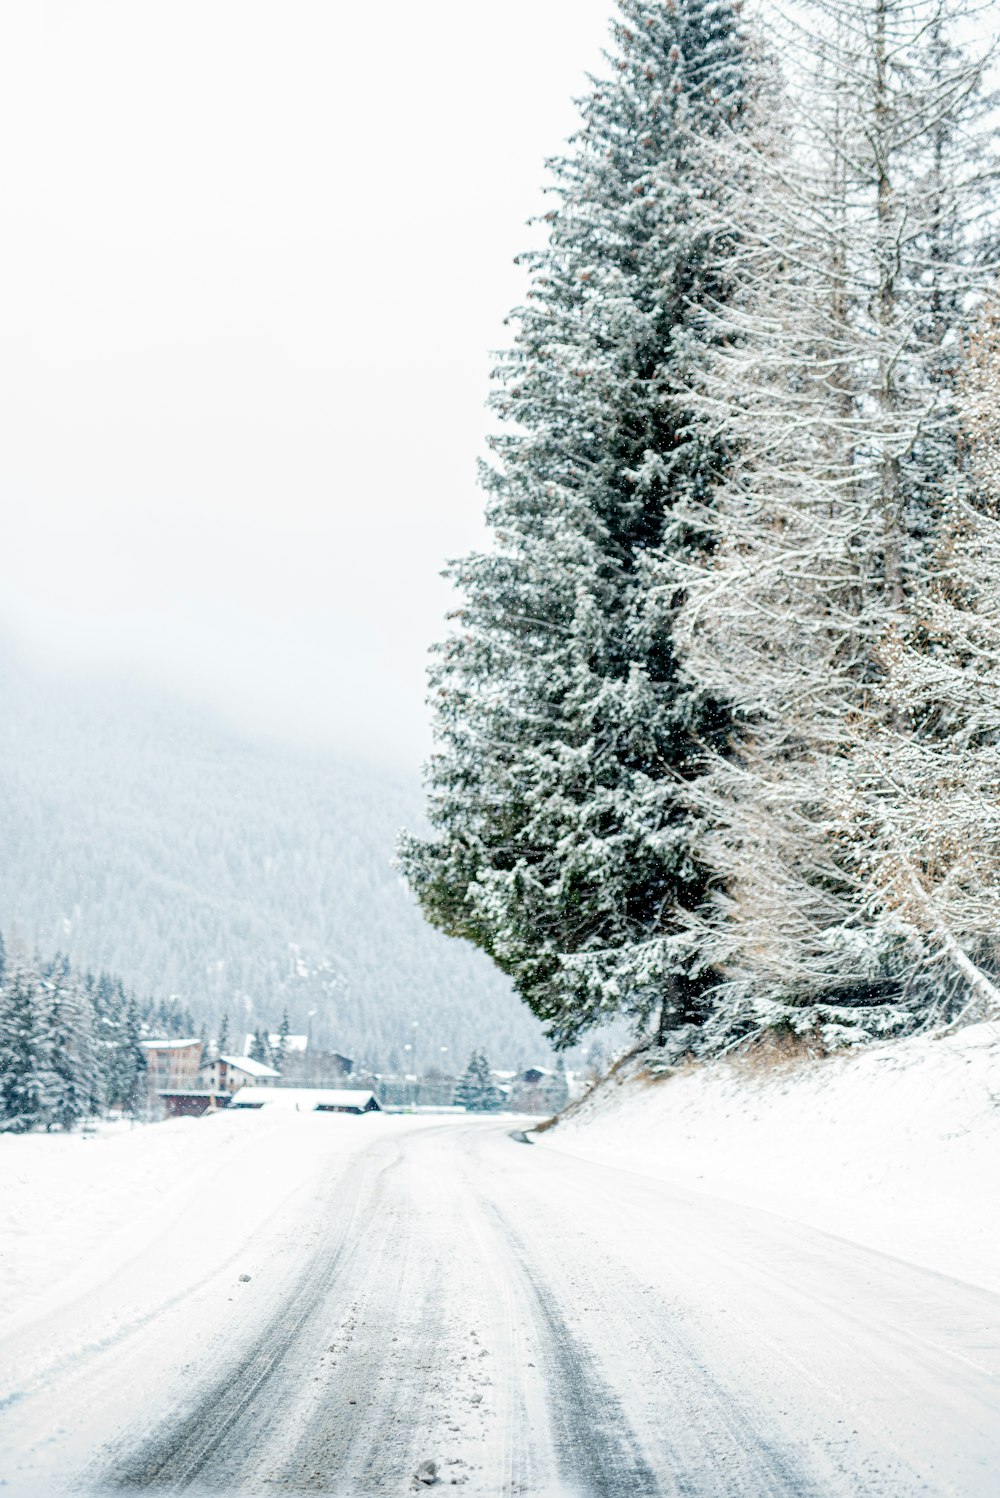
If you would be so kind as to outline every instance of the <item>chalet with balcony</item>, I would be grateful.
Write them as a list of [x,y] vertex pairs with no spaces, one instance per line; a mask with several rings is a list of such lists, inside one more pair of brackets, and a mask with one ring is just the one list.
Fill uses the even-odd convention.
[[273,1086],[281,1075],[276,1069],[246,1056],[223,1055],[205,1062],[200,1069],[200,1085],[204,1089],[217,1094],[232,1095],[247,1085],[260,1086]]

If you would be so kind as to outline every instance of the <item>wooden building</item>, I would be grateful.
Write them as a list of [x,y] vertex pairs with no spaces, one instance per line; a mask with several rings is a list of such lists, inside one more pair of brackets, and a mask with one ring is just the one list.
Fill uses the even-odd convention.
[[358,1115],[382,1110],[378,1101],[371,1089],[343,1089],[246,1086],[234,1095],[229,1106],[231,1111],[269,1109],[280,1109],[302,1112],[337,1112]]
[[247,1085],[264,1086],[275,1085],[281,1074],[274,1068],[245,1056],[223,1055],[207,1061],[200,1067],[200,1079],[202,1087],[212,1092],[231,1095]]
[[140,1045],[146,1061],[148,1086],[151,1093],[160,1094],[169,1090],[198,1089],[202,1054],[202,1041],[196,1038],[169,1039],[141,1041]]
[[231,1093],[216,1093],[204,1090],[166,1090],[159,1094],[165,1110],[167,1117],[198,1117],[208,1112],[227,1107],[231,1101]]

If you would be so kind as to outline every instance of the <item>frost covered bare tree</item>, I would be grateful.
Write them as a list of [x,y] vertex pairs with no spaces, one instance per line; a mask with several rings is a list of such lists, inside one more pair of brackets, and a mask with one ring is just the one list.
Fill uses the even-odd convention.
[[893,927],[912,965],[933,977],[937,1004],[961,1005],[965,1013],[1000,1012],[1000,993],[993,977],[1000,966],[1000,440],[1000,326],[995,309],[985,312],[969,340],[958,392],[962,464],[956,482],[943,497],[933,547],[898,626],[892,628],[880,651],[887,711],[867,711],[860,723],[854,766],[857,788],[842,835],[865,878],[866,915]]
[[724,433],[734,458],[710,510],[695,508],[691,519],[713,537],[697,566],[675,558],[673,571],[686,594],[677,633],[692,680],[729,703],[739,730],[735,751],[708,755],[706,773],[688,793],[710,827],[705,854],[717,877],[715,898],[689,922],[709,961],[727,974],[714,1024],[724,1036],[785,1016],[797,1027],[821,1028],[828,1038],[896,1026],[927,997],[918,982],[940,956],[967,982],[988,984],[933,899],[889,777],[904,744],[913,756],[907,794],[920,798],[919,739],[933,749],[928,709],[913,716],[917,662],[934,656],[920,632],[931,594],[945,607],[944,575],[959,544],[952,516],[963,495],[956,374],[963,323],[996,272],[987,249],[985,190],[995,182],[985,52],[974,57],[957,45],[971,10],[948,0],[821,0],[797,10],[781,27],[782,79],[760,94],[751,127],[705,146],[725,182],[724,221],[732,234],[728,301],[706,315],[691,397],[707,430]]
[[429,918],[445,930],[478,943],[505,970],[557,1042],[567,1042],[599,1018],[623,1012],[642,1026],[655,1014],[661,1033],[702,1017],[707,974],[678,916],[703,898],[704,871],[698,858],[696,816],[681,806],[677,788],[693,768],[695,740],[717,740],[723,723],[709,695],[679,680],[671,636],[672,593],[657,586],[652,562],[664,551],[688,551],[698,540],[698,522],[676,522],[678,499],[705,500],[720,463],[720,443],[691,425],[674,397],[678,367],[692,335],[692,308],[722,294],[708,208],[717,187],[690,145],[722,120],[734,130],[743,107],[745,60],[739,24],[730,0],[622,0],[607,80],[594,80],[570,154],[551,162],[554,183],[546,246],[531,256],[528,300],[514,315],[515,341],[496,371],[493,407],[505,425],[484,480],[495,545],[451,569],[463,599],[431,673],[437,747],[428,773],[432,839],[403,838],[401,863]]

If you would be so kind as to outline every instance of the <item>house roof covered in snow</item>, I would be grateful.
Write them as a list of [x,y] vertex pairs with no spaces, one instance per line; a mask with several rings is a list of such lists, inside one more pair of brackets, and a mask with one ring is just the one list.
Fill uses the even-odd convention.
[[247,1076],[277,1078],[281,1072],[266,1064],[246,1056],[239,1056],[223,1055],[218,1058],[232,1069],[243,1071]]
[[169,1039],[143,1040],[139,1042],[141,1048],[149,1050],[171,1050],[187,1048],[202,1045],[199,1038],[173,1038]]
[[326,1109],[356,1109],[362,1111],[373,1106],[380,1107],[371,1089],[346,1089],[263,1087],[245,1086],[234,1094],[229,1110],[265,1107],[270,1109],[283,1108],[305,1112]]
[[[309,1041],[308,1034],[289,1034],[285,1039],[285,1053],[298,1052],[304,1052],[308,1049]],[[267,1035],[268,1044],[272,1050],[277,1050],[281,1040],[280,1032],[272,1032]],[[256,1038],[253,1032],[247,1032],[244,1038],[244,1055],[248,1055]]]
[[[305,1052],[308,1048],[308,1036],[304,1034],[288,1034],[285,1038],[285,1052]],[[269,1033],[268,1042],[272,1049],[276,1050],[281,1042],[280,1033]]]

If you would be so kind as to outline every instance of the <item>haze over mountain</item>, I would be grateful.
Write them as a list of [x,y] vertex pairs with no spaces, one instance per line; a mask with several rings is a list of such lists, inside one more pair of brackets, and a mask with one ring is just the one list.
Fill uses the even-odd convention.
[[428,927],[390,862],[398,828],[420,823],[420,788],[406,777],[337,758],[249,740],[198,710],[145,697],[140,691],[44,676],[2,656],[0,663],[0,828],[0,930],[46,955],[62,949],[79,965],[113,971],[144,996],[179,996],[210,1023],[227,1012],[234,1028],[276,1025],[286,1004],[295,1030],[310,1028],[315,1042],[340,1049],[375,1067],[409,1066],[414,1044],[418,1066],[463,1065],[472,1047],[484,1046],[496,1064],[516,1064],[548,1055],[544,1032],[486,957]]

